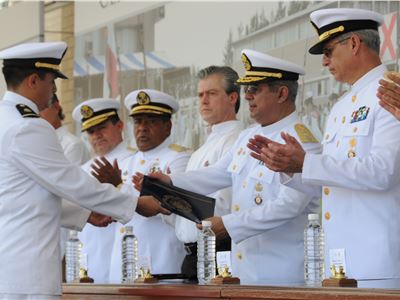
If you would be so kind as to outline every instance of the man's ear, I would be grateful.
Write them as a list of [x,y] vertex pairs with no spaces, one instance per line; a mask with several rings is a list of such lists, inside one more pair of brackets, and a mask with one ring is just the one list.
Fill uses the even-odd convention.
[[39,74],[33,73],[27,77],[25,78],[27,79],[25,79],[29,88],[35,88],[37,84],[40,79],[38,75]]
[[281,86],[280,88],[279,86],[278,93],[278,103],[284,103],[288,98],[289,90],[288,92],[288,87],[286,86]]

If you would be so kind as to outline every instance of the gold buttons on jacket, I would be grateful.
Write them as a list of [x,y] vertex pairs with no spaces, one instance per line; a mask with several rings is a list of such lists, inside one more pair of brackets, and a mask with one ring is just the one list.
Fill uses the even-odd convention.
[[358,96],[354,95],[352,97],[352,102],[354,103],[356,101],[357,97]]
[[263,185],[259,182],[255,185],[255,189],[257,192],[261,192],[263,189]]
[[329,195],[330,191],[331,190],[327,187],[324,187],[323,190],[324,193],[327,197]]
[[332,215],[328,212],[326,212],[324,216],[326,220],[330,220],[331,216]]
[[125,227],[121,227],[120,229],[120,233],[123,234],[124,234],[126,230]]
[[142,159],[141,161],[140,159],[140,163],[142,166],[145,162],[146,161]]
[[342,123],[344,124],[346,121],[346,117],[344,115],[342,118]]
[[241,253],[239,252],[236,254],[238,259],[241,260],[243,259],[241,258],[243,258]]
[[263,172],[259,172],[258,177],[262,178],[261,177],[263,176]]
[[232,168],[233,172],[236,168],[236,165],[233,165]]
[[239,212],[240,210],[240,206],[237,204],[235,204],[233,208],[235,210],[233,211]]

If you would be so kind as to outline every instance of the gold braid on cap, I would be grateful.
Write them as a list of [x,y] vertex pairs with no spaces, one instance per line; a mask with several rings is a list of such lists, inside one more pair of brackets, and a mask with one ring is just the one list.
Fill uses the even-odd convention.
[[46,63],[36,62],[35,63],[35,67],[38,68],[45,68],[52,69],[58,71],[59,71],[59,66],[55,64]]
[[334,28],[323,33],[319,36],[319,40],[321,41],[326,39],[330,37],[332,35],[338,32],[343,32],[345,29],[343,25],[340,26],[335,28]]
[[139,105],[141,106],[136,106],[132,108],[130,113],[131,115],[137,113],[151,113],[160,114],[164,113],[168,114],[172,114],[172,109],[168,109],[157,106],[151,105]]

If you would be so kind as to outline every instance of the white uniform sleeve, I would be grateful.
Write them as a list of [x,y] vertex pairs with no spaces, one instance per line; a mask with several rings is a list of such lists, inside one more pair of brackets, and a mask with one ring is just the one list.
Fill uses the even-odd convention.
[[88,151],[83,143],[79,141],[72,141],[72,142],[68,144],[64,150],[65,157],[71,162],[76,164],[81,165],[86,162],[89,158],[89,154]]
[[62,202],[61,226],[61,227],[74,230],[81,231],[86,224],[91,212],[91,211],[73,203],[63,199]]
[[304,183],[316,184],[321,186],[325,185],[360,190],[382,191],[387,190],[399,183],[400,177],[400,124],[396,119],[382,108],[377,108],[377,112],[374,117],[374,131],[369,153],[367,156],[343,160],[337,160],[329,155],[309,154],[306,155],[303,167],[302,179]]
[[65,157],[58,141],[55,133],[45,121],[37,119],[26,123],[19,128],[15,129],[16,131],[8,149],[10,157],[19,168],[27,175],[47,190],[64,199],[68,200],[91,210],[107,215],[111,216],[122,223],[128,222],[133,216],[137,203],[136,197],[120,193],[111,184],[101,184],[95,179],[91,177],[87,174],[79,167],[70,163]]
[[223,188],[228,187],[232,185],[232,181],[231,174],[227,170],[232,158],[232,154],[230,150],[225,156],[220,159],[217,163],[212,166],[198,170],[191,171],[179,174],[171,174],[170,178],[175,186],[183,188],[200,194],[207,195],[215,192]]

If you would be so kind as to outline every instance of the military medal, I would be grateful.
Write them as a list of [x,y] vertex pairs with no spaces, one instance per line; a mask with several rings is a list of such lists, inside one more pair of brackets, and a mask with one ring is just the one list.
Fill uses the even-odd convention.
[[352,158],[356,156],[355,148],[357,143],[357,141],[355,137],[354,137],[350,139],[349,144],[350,148],[348,152],[348,158]]
[[257,195],[254,200],[257,205],[260,205],[262,203],[263,199],[262,199],[261,195]]

